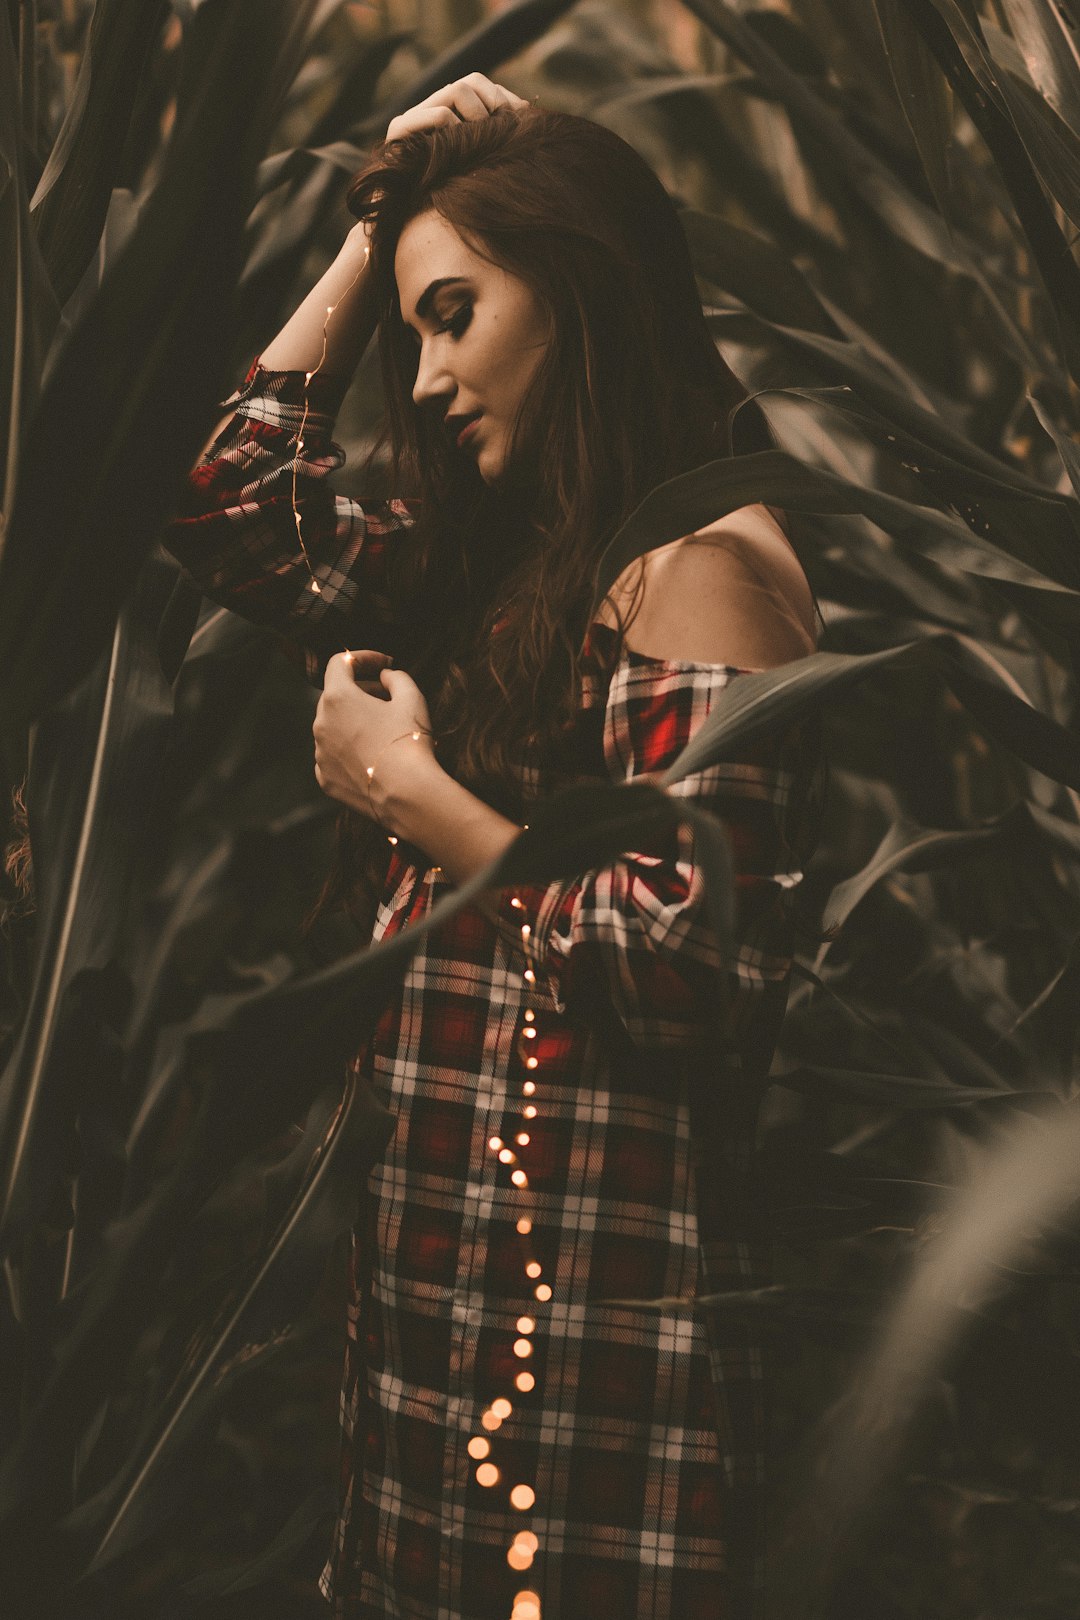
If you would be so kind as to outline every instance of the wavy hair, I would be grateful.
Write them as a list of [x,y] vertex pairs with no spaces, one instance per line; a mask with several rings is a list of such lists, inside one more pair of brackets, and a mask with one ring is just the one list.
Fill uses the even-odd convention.
[[[655,485],[732,450],[732,420],[739,405],[738,450],[760,449],[770,443],[763,420],[716,349],[705,320],[685,236],[675,208],[655,173],[633,148],[607,128],[577,116],[532,106],[416,133],[381,146],[349,186],[348,207],[368,224],[386,414],[394,494],[418,500],[416,525],[396,545],[390,584],[417,650],[402,662],[428,699],[443,763],[483,798],[513,817],[522,813],[519,769],[526,749],[541,767],[553,758],[579,704],[584,646],[601,553],[617,528]],[[412,400],[419,356],[399,306],[394,257],[406,224],[434,209],[472,250],[526,283],[548,315],[551,336],[511,433],[506,476],[486,486],[471,458],[456,454],[441,431],[441,414]],[[357,811],[339,814],[337,861],[310,918],[338,899],[365,928],[386,856],[385,834]],[[640,577],[626,618],[618,611],[612,661],[640,599]]]

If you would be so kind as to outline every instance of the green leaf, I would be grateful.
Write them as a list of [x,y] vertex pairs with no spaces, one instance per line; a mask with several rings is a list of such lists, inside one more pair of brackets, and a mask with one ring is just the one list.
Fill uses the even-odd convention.
[[[155,1424],[152,1443],[118,1472],[106,1493],[79,1509],[66,1529],[83,1537],[92,1525],[95,1548],[86,1565],[91,1574],[124,1552],[155,1527],[143,1504],[155,1477],[168,1464],[177,1465],[176,1454],[196,1422],[201,1424],[220,1399],[222,1376],[229,1370],[226,1358],[232,1355],[234,1367],[246,1358],[236,1343],[241,1327],[249,1327],[253,1308],[262,1299],[276,1271],[287,1265],[293,1273],[292,1299],[276,1302],[275,1309],[285,1321],[319,1279],[328,1247],[336,1236],[348,1230],[356,1214],[356,1185],[353,1155],[370,1150],[371,1108],[357,1107],[358,1076],[350,1070],[343,1095],[335,1096],[328,1111],[324,1103],[321,1124],[316,1130],[310,1120],[304,1146],[309,1161],[303,1183],[257,1263],[253,1274],[216,1328],[212,1343],[201,1350],[181,1386]],[[319,1242],[308,1245],[307,1264],[299,1270],[307,1285],[296,1290],[297,1251],[307,1228],[314,1228]],[[381,1149],[393,1132],[393,1116],[379,1109]]]
[[797,1568],[778,1572],[785,1585],[797,1576],[805,1593],[830,1590],[832,1565],[851,1535],[864,1526],[881,1485],[899,1462],[900,1450],[932,1389],[951,1365],[974,1316],[1001,1295],[1010,1274],[1027,1274],[1033,1246],[1074,1207],[1080,1188],[1080,1111],[1074,1106],[1051,1108],[1034,1117],[1017,1119],[978,1155],[959,1190],[940,1215],[933,1241],[920,1246],[903,1282],[880,1319],[873,1343],[845,1387],[844,1401],[832,1410],[815,1446],[812,1496],[804,1497],[782,1545],[797,1550]]
[[840,176],[862,201],[901,240],[932,261],[966,275],[980,287],[1002,324],[1022,347],[1026,340],[987,276],[979,249],[958,230],[951,233],[941,217],[901,182],[891,168],[837,119],[835,114],[802,77],[791,70],[727,0],[684,0],[686,7],[758,72],[784,103],[802,140],[806,159],[815,163],[818,173],[832,180]]
[[[811,363],[817,373],[835,384],[850,385],[863,400],[875,406],[883,416],[906,427],[929,444],[940,446],[964,465],[980,469],[1018,489],[1043,490],[1034,478],[1007,464],[964,436],[956,421],[961,414],[954,400],[933,401],[920,381],[893,357],[868,352],[865,342],[849,337],[839,339],[762,320],[760,316],[715,310],[708,313],[709,325],[721,341],[778,344]],[[1020,355],[1005,335],[1009,354],[1018,359]]]
[[880,666],[908,659],[922,659],[935,666],[963,705],[988,732],[1028,764],[1050,777],[1080,790],[1080,760],[1072,733],[1026,702],[1002,676],[984,650],[944,631],[867,655],[818,653],[764,672],[744,674],[727,686],[712,711],[661,780],[666,784],[725,759],[731,759],[742,748],[799,721],[822,704],[826,695],[864,678]]
[[368,154],[353,143],[345,140],[338,140],[317,148],[307,147],[290,148],[275,153],[260,163],[257,174],[257,190],[261,196],[286,181],[298,178],[321,162],[352,175],[364,164]]
[[[995,543],[1023,564],[1072,587],[1080,583],[1080,509],[1067,497],[1001,467],[1000,474],[991,474],[974,464],[979,458],[970,454],[962,461],[869,407],[848,388],[811,389],[796,388],[764,390],[755,397],[802,401],[837,413],[866,436],[866,442],[889,457],[925,489],[928,499],[954,508],[973,532],[993,537]],[[940,441],[950,438],[947,431],[932,435]]]
[[539,38],[573,5],[574,0],[511,0],[510,4],[484,19],[424,67],[423,71],[379,107],[378,112],[360,126],[359,131],[368,134],[384,131],[389,121],[448,83],[473,71],[488,72],[514,57]]
[[47,346],[60,314],[38,249],[29,214],[19,118],[19,70],[9,27],[0,27],[0,556],[14,503],[20,445],[35,405]]
[[756,1288],[735,1289],[703,1294],[694,1298],[676,1296],[651,1299],[605,1299],[598,1302],[606,1307],[658,1311],[666,1313],[685,1312],[704,1306],[728,1318],[743,1319],[757,1326],[773,1326],[782,1330],[828,1326],[862,1327],[874,1319],[882,1307],[883,1295],[869,1291],[794,1286],[786,1284],[774,1284]]
[[952,136],[952,110],[950,88],[921,35],[914,28],[900,0],[872,0],[898,99],[918,152],[928,184],[943,218],[948,218],[949,179],[948,159]]
[[1080,224],[1080,136],[1061,120],[1052,107],[1029,85],[1007,72],[1002,77],[1013,123],[1036,172],[1051,195],[1060,205],[1073,224]]
[[1031,249],[1058,324],[1063,357],[1074,382],[1080,377],[1080,269],[1073,259],[1068,244],[1039,185],[1039,176],[1017,131],[1007,75],[999,75],[977,19],[966,14],[956,0],[903,0],[916,26],[920,29],[997,165]]
[[40,1216],[60,1177],[78,1076],[65,1026],[75,1008],[67,1006],[83,975],[103,973],[112,962],[145,854],[145,830],[172,714],[172,698],[156,655],[156,627],[177,570],[159,562],[141,571],[133,598],[120,617],[109,654],[79,688],[44,717],[35,728],[27,792],[37,883],[37,938],[29,1005],[12,1052],[0,1078],[0,1233],[7,1251],[14,1236]]
[[822,926],[828,930],[839,929],[848,919],[854,909],[882,878],[897,870],[924,871],[951,862],[954,856],[984,845],[1000,831],[1000,822],[964,831],[948,831],[926,828],[905,820],[892,822],[870,861],[859,872],[835,886],[824,909]]
[[696,272],[765,317],[829,336],[836,335],[835,326],[811,287],[790,258],[768,240],[721,217],[684,207],[679,215],[688,240]]
[[[1028,1099],[1028,1095],[1007,1089],[1004,1084],[998,1087],[977,1087],[911,1075],[851,1069],[814,1063],[770,1074],[770,1084],[816,1097],[891,1109],[919,1111],[970,1107],[992,1101],[1013,1103]],[[1032,1095],[1047,1096],[1045,1091]]]
[[[111,636],[120,604],[180,491],[222,390],[228,358],[230,302],[237,279],[243,220],[255,168],[273,120],[275,99],[291,71],[290,46],[311,0],[298,11],[285,0],[267,0],[254,36],[236,9],[205,0],[188,30],[178,116],[164,170],[125,247],[53,368],[24,448],[19,489],[0,572],[0,693],[11,717],[37,716],[91,668]],[[250,86],[244,98],[234,92],[240,77]]]
[[1029,395],[1029,402],[1040,424],[1053,440],[1076,496],[1080,499],[1080,446],[1073,437],[1058,429],[1054,424],[1047,409],[1035,395]]
[[184,1584],[184,1595],[199,1599],[207,1599],[239,1593],[273,1578],[287,1578],[310,1543],[314,1531],[320,1524],[326,1527],[328,1536],[336,1514],[335,1493],[331,1481],[320,1482],[294,1510],[257,1557],[221,1567],[203,1570]]
[[1058,0],[1001,0],[1013,36],[1022,55],[1033,83],[1063,120],[1076,132],[1080,132],[1080,43],[1077,38],[1077,23]]
[[117,183],[135,101],[131,87],[147,74],[169,10],[167,0],[96,0],[80,62],[72,99],[31,202],[39,243],[60,303],[65,304],[77,286],[98,245],[113,189]]
[[962,498],[988,497],[999,502],[1012,502],[1027,523],[1040,526],[1066,510],[1078,511],[1069,497],[1047,487],[1022,471],[990,457],[938,418],[883,388],[880,392],[882,402],[896,410],[875,408],[861,397],[862,388],[843,386],[826,388],[793,387],[759,392],[758,399],[773,394],[820,404],[840,413],[865,432],[877,448],[896,458],[905,469],[915,474],[940,473],[947,475],[941,486],[959,503]]

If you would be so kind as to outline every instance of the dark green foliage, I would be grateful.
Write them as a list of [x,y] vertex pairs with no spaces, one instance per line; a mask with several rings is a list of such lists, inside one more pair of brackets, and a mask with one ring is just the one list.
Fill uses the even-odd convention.
[[[299,927],[329,857],[331,809],[310,778],[311,694],[269,636],[202,604],[154,544],[221,397],[338,245],[345,180],[393,114],[470,68],[612,124],[653,161],[681,203],[712,331],[769,416],[778,449],[713,464],[654,491],[609,545],[603,584],[644,551],[751,500],[787,507],[824,619],[816,656],[736,683],[662,783],[579,785],[549,800],[498,866],[442,902],[429,927],[491,885],[584,871],[681,819],[692,828],[719,937],[731,928],[730,856],[722,827],[663,790],[681,776],[811,712],[823,720],[832,768],[821,841],[800,900],[806,935],[765,1108],[761,1176],[779,1246],[776,1285],[713,1304],[759,1325],[776,1350],[779,1472],[771,1619],[1061,1620],[1080,1611],[1075,1565],[1077,1328],[1077,991],[1080,978],[1080,775],[1075,684],[1080,619],[1077,218],[1080,213],[1080,57],[1066,8],[1052,0],[792,0],[780,9],[686,0],[700,33],[667,39],[634,8],[520,0],[435,55],[406,16],[366,34],[342,5],[266,4],[254,34],[244,6],[87,2],[63,28],[52,7],[16,0],[0,28],[0,463],[6,467],[0,621],[4,769],[14,781],[26,751],[37,913],[5,923],[0,1026],[0,1152],[5,1296],[0,1308],[0,1607],[6,1615],[172,1617],[305,1615],[330,1522],[343,1247],[362,1175],[393,1123],[344,1069],[420,931],[373,950],[329,918],[303,943]],[[341,420],[356,452],[380,407],[367,362]]]

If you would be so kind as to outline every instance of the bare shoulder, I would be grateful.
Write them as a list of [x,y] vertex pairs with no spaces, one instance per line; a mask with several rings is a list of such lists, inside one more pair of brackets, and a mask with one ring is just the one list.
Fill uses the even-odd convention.
[[631,650],[660,659],[726,664],[753,669],[773,667],[813,652],[815,645],[814,607],[810,588],[792,546],[774,516],[760,504],[730,512],[707,527],[657,549],[629,567],[613,588],[599,617],[613,624],[612,601],[626,611],[643,573],[642,601],[627,630],[626,643]]

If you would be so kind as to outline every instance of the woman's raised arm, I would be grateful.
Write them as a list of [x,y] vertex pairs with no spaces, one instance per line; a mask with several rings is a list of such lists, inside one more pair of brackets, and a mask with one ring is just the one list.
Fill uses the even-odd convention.
[[[368,261],[369,225],[361,220],[349,233],[333,263],[251,367],[242,385],[220,407],[225,411],[191,473],[183,501],[161,539],[208,598],[288,635],[304,649],[309,676],[318,683],[332,653],[363,646],[400,656],[409,630],[389,600],[385,566],[395,538],[415,520],[415,505],[399,500],[360,503],[335,491],[329,477],[346,459],[332,435],[337,413],[376,324],[376,299]],[[388,142],[447,123],[480,119],[499,108],[523,105],[520,98],[476,73],[441,89],[389,124]]]
[[[265,370],[309,372],[318,369],[322,375],[347,379],[352,377],[374,333],[376,318],[368,271],[368,237],[366,223],[360,222],[350,230],[335,260],[258,358]],[[201,462],[232,419],[225,415],[218,423],[199,455]]]
[[332,436],[338,409],[375,324],[367,260],[366,225],[352,229],[335,261],[249,370],[243,384],[222,405],[225,414],[189,476],[182,503],[161,538],[206,596],[244,616],[282,632],[303,647],[309,677],[319,683],[328,657],[348,646],[369,645],[395,654],[402,651],[385,585],[386,545],[414,520],[412,511],[401,501],[358,502],[335,492],[329,475],[344,465],[345,455]]

